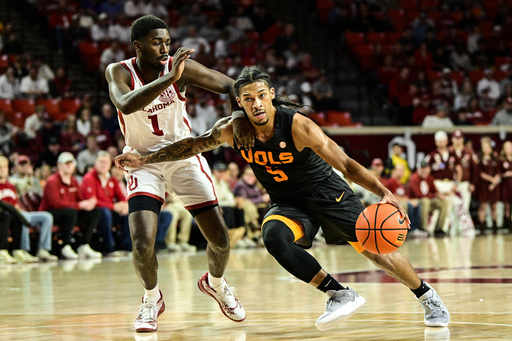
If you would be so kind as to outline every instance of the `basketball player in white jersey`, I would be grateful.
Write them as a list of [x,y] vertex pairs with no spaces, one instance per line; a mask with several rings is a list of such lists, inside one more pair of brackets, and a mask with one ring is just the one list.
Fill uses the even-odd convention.
[[[233,80],[190,59],[190,55],[194,50],[182,47],[170,59],[169,50],[171,41],[167,25],[159,18],[152,16],[143,16],[133,22],[130,33],[132,43],[137,57],[109,65],[105,72],[109,88],[110,98],[117,108],[120,125],[126,141],[125,150],[145,155],[160,149],[188,136],[191,129],[185,108],[186,86],[193,85],[218,93],[229,94],[232,108],[236,108],[236,97],[233,91]],[[241,304],[231,291],[223,277],[229,256],[229,239],[227,229],[217,202],[208,165],[202,156],[195,156],[185,160],[169,163],[152,164],[135,169],[127,169],[129,213],[129,222],[133,245],[133,260],[136,271],[145,289],[145,294],[134,326],[137,332],[157,331],[157,318],[165,309],[163,298],[158,286],[157,273],[158,264],[154,249],[158,217],[166,192],[174,193],[179,196],[196,221],[208,242],[207,255],[209,271],[198,280],[199,289],[216,300],[225,316],[236,322],[245,320],[245,312]],[[254,142],[253,129],[245,119],[236,119],[241,138],[236,141],[243,147],[251,147]]]

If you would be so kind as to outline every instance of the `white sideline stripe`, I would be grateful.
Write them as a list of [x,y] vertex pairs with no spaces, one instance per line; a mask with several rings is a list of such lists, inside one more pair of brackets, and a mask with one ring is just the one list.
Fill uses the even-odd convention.
[[[46,329],[51,328],[56,329],[76,327],[109,326],[118,326],[133,325],[133,323],[106,323],[104,324],[83,324],[61,325],[50,325],[38,326],[22,327],[0,328],[0,331],[7,330]],[[350,322],[372,322],[401,323],[424,323],[423,321],[407,320],[389,320],[357,319],[351,318]],[[264,323],[269,322],[273,323],[280,322],[290,322],[294,323],[301,322],[313,322],[317,319],[299,319],[285,320],[281,319],[277,322],[274,318],[269,320],[250,320],[246,322]],[[489,326],[512,327],[512,324],[483,323],[475,322],[455,322],[451,321],[450,324],[473,325]],[[206,322],[202,320],[200,321],[174,321],[176,322],[158,321],[159,325],[167,324],[170,325],[188,323],[203,323]],[[216,323],[212,321],[208,323]]]

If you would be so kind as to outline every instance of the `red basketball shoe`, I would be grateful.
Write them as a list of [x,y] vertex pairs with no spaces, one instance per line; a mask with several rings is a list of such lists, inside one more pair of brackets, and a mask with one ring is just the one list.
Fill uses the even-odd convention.
[[228,287],[227,282],[223,278],[222,290],[216,291],[212,288],[210,286],[208,282],[208,272],[198,280],[198,286],[201,291],[206,294],[214,298],[217,302],[223,314],[230,319],[236,322],[240,322],[244,320],[246,316],[245,310],[240,302],[234,295],[231,288]]

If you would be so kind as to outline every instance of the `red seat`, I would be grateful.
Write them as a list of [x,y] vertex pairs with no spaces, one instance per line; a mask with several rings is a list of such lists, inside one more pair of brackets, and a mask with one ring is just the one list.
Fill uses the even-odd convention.
[[357,45],[364,44],[365,42],[365,37],[363,33],[357,32],[353,32],[347,31],[345,34],[345,41],[346,45],[350,48]]
[[331,9],[334,5],[334,1],[332,0],[317,0],[316,3],[316,7],[319,14],[320,18],[325,23],[328,19],[329,13]]
[[81,103],[80,99],[76,98],[77,99],[62,99],[59,103],[61,113],[62,112],[67,114],[72,113],[72,114],[76,114],[81,105]]
[[39,99],[34,103],[37,105],[43,105],[45,108],[47,113],[50,114],[55,120],[60,114],[61,110],[59,104],[60,100],[56,99]]
[[427,70],[427,77],[430,83],[441,78],[442,74],[441,72],[430,69],[431,70]]
[[420,3],[420,9],[425,10],[431,10],[436,9],[439,5],[439,1],[437,0],[421,0]]
[[503,79],[507,77],[507,72],[502,70],[498,70],[494,72],[494,78],[499,82]]
[[471,81],[474,86],[476,86],[479,80],[481,80],[484,76],[484,72],[482,71],[469,71],[468,74]]
[[100,52],[99,49],[98,44],[94,42],[82,41],[81,41],[78,46],[78,49],[81,55],[86,56],[86,55],[97,54]]
[[7,116],[12,115],[14,112],[14,110],[12,106],[12,100],[8,99],[0,99],[0,110]]
[[462,71],[453,71],[451,74],[451,78],[460,86],[462,83],[463,82],[465,73]]
[[260,34],[258,32],[252,31],[249,31],[245,32],[245,37],[249,40],[255,42],[259,42],[260,40]]
[[414,11],[418,11],[418,5],[416,1],[406,0],[399,0],[399,4],[402,9],[407,12]]
[[387,42],[387,38],[385,33],[377,32],[368,32],[367,35],[367,42],[370,44],[386,44]]
[[388,32],[386,33],[387,41],[388,43],[393,44],[397,43],[400,39],[402,35],[402,32]]
[[406,11],[405,13],[406,19],[406,23],[408,24],[412,24],[417,17],[418,19],[419,13],[419,11]]
[[316,123],[317,125],[322,126],[326,126],[328,123],[326,117],[326,113],[324,112],[320,112],[318,113],[314,113],[308,114],[308,117]]
[[512,62],[512,58],[509,56],[496,56],[494,59],[496,67],[498,67],[498,68],[503,65],[507,64],[511,64]]
[[28,116],[33,114],[35,111],[35,101],[32,99],[15,99],[13,100],[12,101],[13,109],[18,112],[21,112],[24,116]]
[[329,125],[338,126],[353,126],[357,125],[351,120],[351,114],[348,112],[344,112],[331,110],[327,112],[327,122]]

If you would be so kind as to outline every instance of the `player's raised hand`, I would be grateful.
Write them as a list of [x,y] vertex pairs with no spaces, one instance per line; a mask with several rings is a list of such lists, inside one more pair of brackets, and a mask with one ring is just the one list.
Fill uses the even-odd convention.
[[233,120],[233,129],[234,139],[236,144],[238,148],[243,149],[251,149],[254,145],[255,141],[254,128],[250,123],[245,117],[239,117],[234,119]]
[[125,154],[118,155],[115,159],[115,167],[121,170],[126,171],[126,167],[133,168],[137,168],[141,166],[143,164],[142,161],[141,155],[136,154],[132,153],[123,153]]
[[195,50],[193,49],[188,48],[184,47],[180,47],[173,56],[172,67],[171,72],[170,70],[171,77],[178,79],[180,78],[184,70],[185,66],[185,60],[189,59],[191,53],[195,52]]

